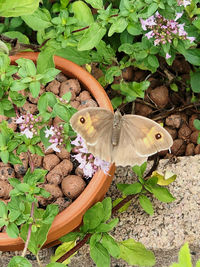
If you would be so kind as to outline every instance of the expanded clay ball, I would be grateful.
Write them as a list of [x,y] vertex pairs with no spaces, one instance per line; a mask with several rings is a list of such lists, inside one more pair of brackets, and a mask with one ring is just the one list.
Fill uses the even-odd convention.
[[168,88],[165,86],[161,86],[159,87],[158,87],[154,89],[150,92],[150,96],[152,100],[158,107],[163,108],[168,104],[169,100],[169,95]]
[[189,138],[192,132],[190,128],[185,124],[183,124],[179,130],[178,133],[178,138],[184,139],[184,140]]
[[62,182],[61,185],[62,190],[64,195],[70,198],[70,199],[74,199],[78,197],[83,191],[86,185],[85,181],[79,176],[75,175],[70,175],[66,177],[65,177]]
[[80,93],[81,89],[80,85],[78,81],[79,80],[74,79],[70,79],[66,81],[61,83],[60,92],[60,97],[62,97],[65,93],[70,92],[72,93],[73,97],[73,99],[71,97],[71,101],[72,100],[74,100],[77,94],[78,95]]
[[185,142],[181,139],[178,139],[174,140],[172,147],[171,148],[171,150],[173,155],[180,156],[184,154],[186,146]]
[[45,184],[44,187],[45,190],[51,194],[50,198],[52,199],[52,198],[56,199],[63,196],[62,189],[61,191],[60,187],[54,184]]
[[70,159],[70,152],[68,152],[66,148],[63,146],[59,146],[60,152],[56,152],[56,155],[61,159]]
[[9,194],[12,189],[12,186],[7,182],[3,180],[0,180],[0,198],[7,199],[10,197]]
[[192,143],[188,143],[190,144],[187,144],[185,154],[187,156],[195,155],[194,154],[195,145]]
[[87,91],[82,91],[79,95],[78,97],[77,95],[77,100],[81,102],[84,101],[91,99],[91,96],[89,92]]
[[52,183],[57,184],[61,183],[62,179],[66,176],[72,171],[73,167],[72,161],[65,159],[57,165],[47,174],[46,178],[49,183]]
[[57,204],[59,208],[59,212],[60,212],[66,208],[72,203],[71,199],[67,199],[67,201],[64,197],[60,197],[54,202],[53,203],[53,204]]
[[46,91],[52,92],[53,94],[58,95],[59,93],[60,84],[62,84],[58,81],[56,80],[52,80],[54,81],[50,82],[46,88]]
[[9,178],[14,178],[15,176],[15,174],[14,169],[8,166],[4,166],[6,167],[0,167],[0,180],[7,180]]
[[190,141],[195,144],[197,144],[197,140],[199,135],[199,131],[194,131],[190,136]]
[[43,166],[46,170],[50,171],[51,170],[58,164],[59,164],[60,160],[59,157],[54,154],[51,154],[44,156],[43,162]]

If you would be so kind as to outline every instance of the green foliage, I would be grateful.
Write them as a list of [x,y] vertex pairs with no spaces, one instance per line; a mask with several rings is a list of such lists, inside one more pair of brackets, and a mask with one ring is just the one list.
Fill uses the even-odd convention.
[[21,160],[19,158],[15,153],[14,155],[14,150],[20,145],[22,141],[18,138],[17,139],[17,134],[10,128],[9,128],[7,123],[6,121],[2,121],[0,124],[0,157],[4,164],[9,162],[12,164],[21,164]]
[[168,189],[161,186],[159,185],[167,185],[172,182],[176,179],[176,175],[171,175],[165,176],[166,180],[165,181],[164,176],[163,176],[156,172],[153,172],[152,176],[147,179],[144,179],[143,176],[147,166],[146,162],[139,166],[137,165],[132,168],[138,177],[138,182],[136,182],[132,184],[117,184],[118,189],[126,196],[131,195],[137,195],[138,193],[139,202],[141,206],[149,215],[153,215],[154,211],[153,206],[150,200],[146,195],[147,194],[151,193],[155,197],[162,202],[170,203],[171,202],[175,200],[175,199],[168,190]]
[[56,69],[52,68],[46,69],[43,73],[39,73],[34,63],[29,59],[21,58],[17,60],[16,61],[17,65],[18,63],[18,72],[19,78],[18,80],[14,80],[10,87],[11,91],[18,91],[26,89],[28,89],[31,93],[34,98],[38,97],[40,90],[41,83],[43,85],[53,80],[55,77],[60,71]]
[[[178,256],[179,261],[178,263],[174,263],[169,266],[170,267],[190,267],[194,266],[192,264],[191,258],[190,251],[188,243],[185,243],[181,248],[179,252],[179,258]],[[198,260],[196,264],[196,267],[199,267],[200,265],[200,260]]]
[[2,0],[0,4],[0,16],[9,17],[17,17],[26,14],[30,14],[32,13],[38,8],[40,0]]
[[133,239],[129,239],[124,241],[118,242],[120,250],[120,254],[119,258],[121,258],[131,265],[142,266],[153,266],[155,263],[155,257],[153,253],[145,248],[141,243],[137,242]]
[[30,267],[33,265],[28,261],[29,260],[21,256],[14,256],[10,261],[7,267]]

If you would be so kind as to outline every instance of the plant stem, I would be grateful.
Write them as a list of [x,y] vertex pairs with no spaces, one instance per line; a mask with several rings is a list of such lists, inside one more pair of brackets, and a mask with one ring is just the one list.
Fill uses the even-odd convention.
[[88,233],[89,234],[86,234],[84,238],[80,241],[78,242],[76,246],[75,246],[71,249],[65,254],[56,261],[57,262],[62,262],[64,261],[72,255],[85,244],[86,244],[89,239],[90,238],[92,234]]
[[[32,223],[29,225],[27,237],[24,248],[22,253],[22,257],[24,257],[26,254],[28,247],[29,242],[31,237],[31,233]],[[34,170],[34,164],[30,153],[28,150],[28,154],[30,169],[32,173]],[[30,217],[33,218],[34,218],[34,211],[35,203],[33,202],[31,206],[31,210]]]
[[[29,225],[27,237],[25,244],[24,249],[22,253],[22,257],[24,257],[26,254],[28,247],[28,245],[30,240],[31,234],[32,223]],[[34,215],[34,201],[31,206],[31,214],[30,215],[32,219]]]
[[[57,262],[62,262],[64,261],[71,256],[80,248],[85,244],[86,244],[89,239],[92,235],[93,234],[87,233],[84,238],[80,241],[71,249],[65,254],[56,261]],[[119,202],[116,206],[112,208],[112,216],[115,213],[123,206],[128,202],[138,195],[128,195],[128,196]],[[154,160],[154,162],[150,170],[145,176],[144,178],[149,177],[156,168],[158,166],[159,160],[159,159],[158,155],[155,155]]]
[[39,258],[38,254],[36,254],[36,257],[39,267],[43,267],[43,266]]

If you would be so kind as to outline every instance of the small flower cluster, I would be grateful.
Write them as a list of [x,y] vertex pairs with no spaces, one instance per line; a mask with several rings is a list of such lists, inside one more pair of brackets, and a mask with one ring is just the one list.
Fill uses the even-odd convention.
[[109,163],[98,158],[93,156],[92,154],[88,152],[87,148],[84,141],[79,134],[78,136],[77,134],[77,138],[73,141],[70,143],[76,146],[74,150],[78,153],[77,154],[72,156],[80,163],[79,168],[81,168],[82,169],[85,176],[88,177],[92,177],[96,171],[100,168],[102,169],[104,173],[108,173],[109,169],[110,163]]
[[59,152],[60,152],[60,149],[56,146],[62,145],[63,141],[64,141],[64,137],[63,135],[64,133],[63,126],[61,123],[60,125],[53,127],[55,126],[51,126],[49,130],[48,127],[45,131],[45,136],[47,139],[50,135],[49,143],[50,141],[51,144],[47,149],[46,151],[52,148],[54,151]]
[[178,0],[177,2],[179,6],[184,6],[185,7],[191,4],[191,0],[187,1],[189,0]]
[[[143,30],[151,29],[149,30],[152,30],[145,34],[145,36],[149,39],[154,38],[154,44],[155,46],[161,44],[172,43],[173,39],[176,38],[184,40],[188,39],[191,43],[195,40],[195,37],[188,37],[187,33],[184,29],[184,23],[180,24],[176,21],[177,20],[181,17],[183,13],[178,13],[175,19],[176,20],[170,20],[169,20],[165,18],[157,12],[156,13],[156,14],[152,16],[145,20],[141,19],[140,20]],[[165,56],[167,56],[169,59],[170,55],[169,54]]]
[[25,115],[23,115],[17,118],[15,122],[18,124],[19,124],[20,131],[21,133],[26,135],[27,138],[33,138],[33,135],[37,135],[38,123],[41,122],[41,118],[39,117],[33,116],[33,115],[29,113]]

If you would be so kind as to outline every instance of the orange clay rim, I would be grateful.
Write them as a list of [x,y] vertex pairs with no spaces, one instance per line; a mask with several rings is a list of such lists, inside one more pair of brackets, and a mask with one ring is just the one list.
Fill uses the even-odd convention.
[[[108,174],[105,174],[101,171],[97,172],[92,179],[85,189],[77,199],[68,207],[56,216],[50,229],[45,246],[50,246],[58,243],[57,239],[73,230],[81,224],[82,218],[86,210],[98,201],[102,200],[109,187],[113,177],[114,176],[115,166],[111,165],[110,169]],[[100,107],[106,108],[113,111],[111,103],[106,93],[103,88],[94,77],[85,70],[76,64],[66,59],[62,58],[58,56],[54,56],[54,60],[56,68],[60,69],[63,73],[72,78],[78,79],[82,86],[90,92],[98,103]],[[0,251],[7,251],[22,250],[24,246],[24,241],[20,238],[11,238],[5,233],[0,233]],[[31,52],[25,52],[10,56],[12,64],[19,58],[27,58],[32,60],[36,62],[39,53]]]

